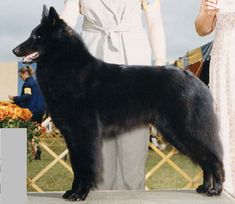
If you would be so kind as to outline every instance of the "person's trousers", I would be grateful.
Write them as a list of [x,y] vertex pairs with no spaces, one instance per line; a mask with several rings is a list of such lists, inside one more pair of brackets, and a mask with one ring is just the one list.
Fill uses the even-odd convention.
[[119,135],[114,138],[110,139],[104,139],[102,148],[103,164],[103,181],[98,183],[98,190],[110,190],[133,189],[144,189],[145,183],[145,165],[147,157],[148,149],[149,133],[149,129],[146,127],[129,132]]
[[38,123],[42,123],[42,121],[44,113],[34,113],[31,119],[33,121],[37,122]]

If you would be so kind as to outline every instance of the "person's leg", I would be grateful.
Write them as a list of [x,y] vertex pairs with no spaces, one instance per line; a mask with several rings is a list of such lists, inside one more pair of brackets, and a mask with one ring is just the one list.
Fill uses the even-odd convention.
[[[120,135],[119,135],[117,142],[119,144],[117,145],[118,149],[117,151],[119,164],[120,164],[120,171],[118,171],[117,180],[118,178],[117,183],[118,183],[122,186],[118,186],[118,189],[144,189],[145,185],[145,165],[147,157],[148,149],[149,134],[149,130],[148,127],[139,129]],[[124,181],[119,181],[122,180]]]
[[40,114],[37,113],[33,114],[33,115],[31,119],[33,121],[34,121],[38,123],[42,123],[42,119],[44,114],[42,113],[38,113]]
[[38,159],[41,160],[41,151],[39,151],[38,154]]
[[36,150],[35,156],[35,160],[38,160],[38,154]]
[[109,190],[116,189],[116,170],[117,166],[116,165],[117,161],[116,144],[116,136],[115,138],[109,139],[104,139],[103,142],[102,148],[103,166],[103,180],[97,184],[98,190]]

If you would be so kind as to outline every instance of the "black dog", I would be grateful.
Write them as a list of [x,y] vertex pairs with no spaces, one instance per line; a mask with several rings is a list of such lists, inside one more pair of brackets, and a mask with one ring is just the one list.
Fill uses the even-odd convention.
[[151,123],[163,134],[170,143],[183,153],[189,156],[192,160],[200,165],[204,173],[204,182],[196,191],[210,195],[219,195],[222,190],[222,184],[224,180],[224,173],[222,161],[222,148],[218,136],[217,121],[213,108],[211,95],[207,87],[190,73],[175,68],[142,66],[126,66],[106,63],[95,58],[89,53],[81,39],[58,15],[52,6],[49,11],[44,7],[43,16],[40,24],[32,32],[30,37],[24,42],[13,50],[14,54],[20,57],[25,56],[23,62],[37,62],[37,78],[46,100],[49,112],[55,124],[64,136],[70,153],[71,162],[74,173],[74,180],[71,189],[64,194],[64,198],[71,200],[84,200],[89,192],[101,178],[102,172],[102,158],[101,153],[102,137],[107,138],[143,126],[147,126]]

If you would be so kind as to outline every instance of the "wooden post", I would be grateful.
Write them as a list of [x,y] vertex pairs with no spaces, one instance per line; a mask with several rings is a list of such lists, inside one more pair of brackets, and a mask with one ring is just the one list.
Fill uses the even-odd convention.
[[8,95],[17,95],[18,79],[18,69],[17,62],[0,62],[0,85],[1,83],[0,90],[0,100],[9,100]]

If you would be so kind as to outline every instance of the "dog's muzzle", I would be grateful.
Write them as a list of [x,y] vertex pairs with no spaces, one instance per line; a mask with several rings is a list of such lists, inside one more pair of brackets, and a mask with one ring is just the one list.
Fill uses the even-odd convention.
[[23,57],[22,62],[25,63],[31,63],[36,59],[39,57],[39,52],[36,52],[38,51],[28,54],[22,54],[22,52],[20,50],[20,46],[18,46],[12,50],[14,54],[18,57]]
[[18,58],[20,54],[20,52],[19,47],[17,47],[13,49],[12,51]]

